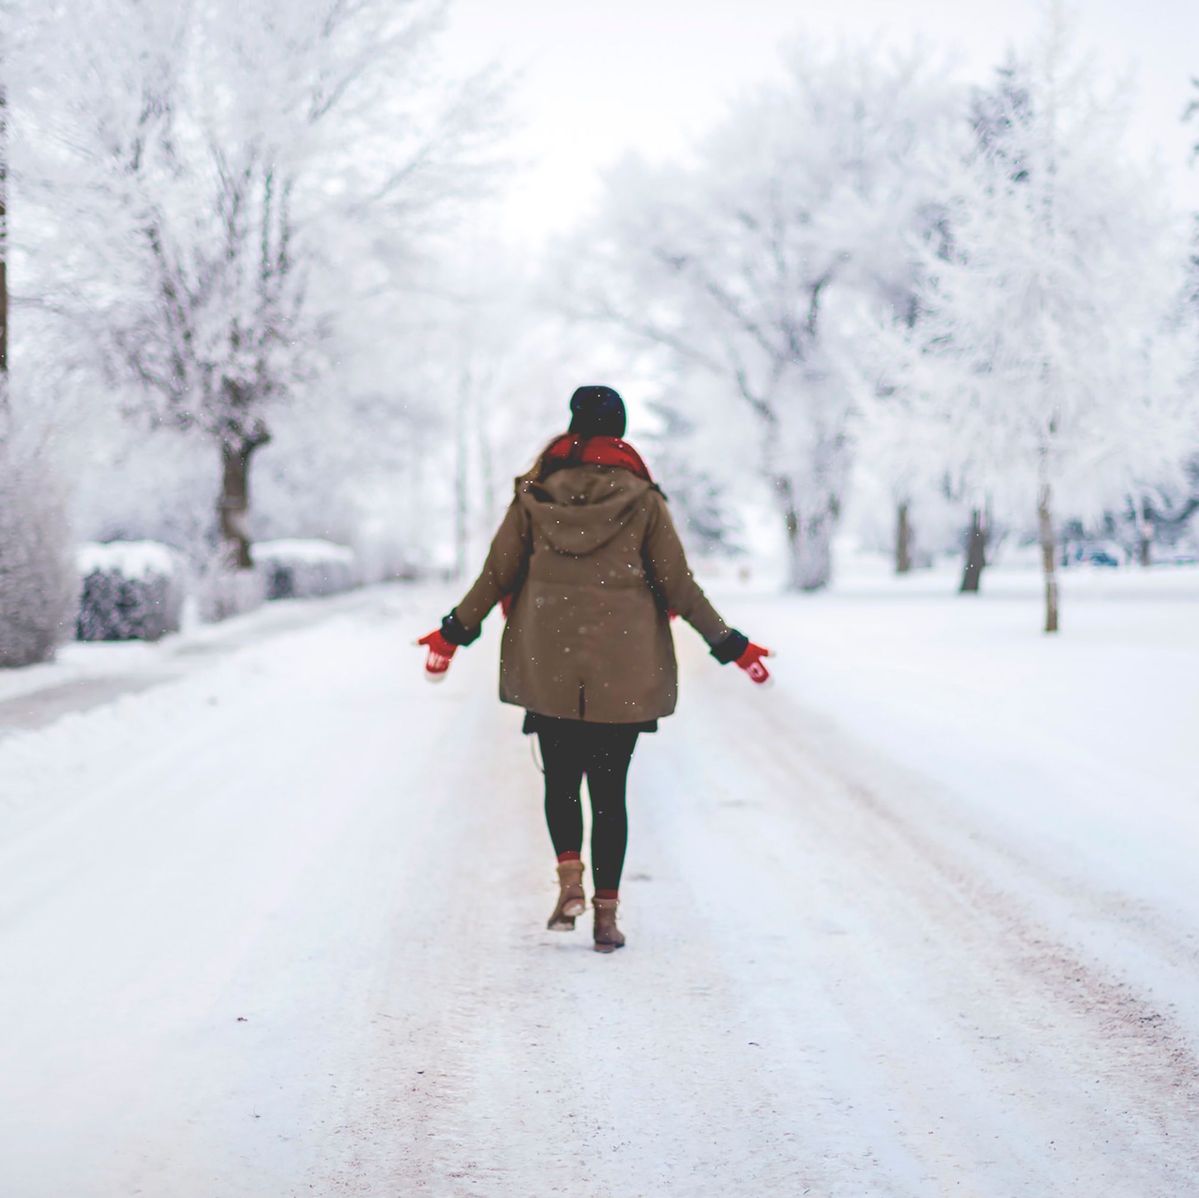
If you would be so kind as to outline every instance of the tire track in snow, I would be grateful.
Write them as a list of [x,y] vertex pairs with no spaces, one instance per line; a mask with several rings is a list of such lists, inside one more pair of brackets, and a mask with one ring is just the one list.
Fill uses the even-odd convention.
[[[975,1005],[1013,1048],[1006,1072],[1019,1081],[1022,1070],[1038,1087],[1022,1101],[1041,1104],[1048,1127],[1071,1102],[1092,1146],[1076,1148],[1076,1161],[1100,1187],[1123,1174],[1144,1194],[1177,1195],[1197,1176],[1195,1124],[1198,1069],[1192,1044],[1176,1023],[1128,985],[1055,935],[991,875],[1012,880],[1013,861],[989,859],[986,834],[961,825],[957,812],[942,820],[926,793],[911,792],[911,774],[889,779],[868,754],[774,693],[753,704],[710,686],[701,692],[701,718],[726,740],[763,740],[778,750],[757,763],[771,779],[769,789],[796,800],[790,813],[777,804],[771,815],[796,822],[819,839],[821,860],[840,860],[856,878],[850,905],[865,905],[881,947],[898,942],[931,970],[956,951],[963,977],[974,977]],[[859,1014],[865,1039],[873,1035],[869,1004]],[[892,968],[901,979],[906,969],[900,953]],[[921,940],[936,938],[938,951],[931,954]],[[958,1001],[968,997],[969,985],[959,984]],[[1099,1077],[1101,1093],[1090,1094]]]
[[[1149,1083],[1162,1095],[1199,1111],[1199,1055],[1180,1026],[1137,992],[1131,984],[1117,978],[1067,944],[1006,893],[989,880],[985,866],[966,867],[960,852],[962,845],[949,846],[930,835],[928,825],[918,826],[903,818],[881,796],[879,790],[830,765],[826,757],[813,762],[845,796],[868,812],[871,820],[883,823],[975,909],[980,918],[989,918],[1002,927],[1001,939],[1009,944],[1012,963],[1040,979],[1081,1016],[1095,1021],[1095,1044],[1106,1045],[1117,1034],[1123,1052],[1135,1054],[1138,1062],[1137,1080]],[[970,833],[974,857],[1001,854],[995,843],[979,833]],[[1032,866],[1009,850],[1002,853],[1006,865],[1027,874],[1035,871]],[[1046,886],[1061,894],[1067,887],[1057,879],[1045,879]],[[1157,1109],[1161,1131],[1169,1133],[1169,1120]]]

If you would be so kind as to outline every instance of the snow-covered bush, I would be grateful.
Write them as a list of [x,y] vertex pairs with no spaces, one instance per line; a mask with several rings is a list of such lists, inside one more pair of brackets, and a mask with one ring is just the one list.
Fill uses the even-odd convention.
[[78,584],[69,550],[70,539],[62,494],[42,455],[26,451],[28,447],[0,440],[0,667],[18,667],[50,659],[57,645],[69,637]]
[[346,547],[318,539],[285,539],[257,543],[254,548],[255,560],[266,581],[266,595],[268,599],[315,597],[343,592],[357,586],[359,577],[354,553]]
[[207,623],[215,623],[254,610],[266,600],[266,580],[262,569],[232,570],[222,561],[215,560],[207,563],[198,571],[193,583],[197,614],[200,620]]
[[421,569],[408,549],[388,540],[365,534],[356,537],[353,548],[357,566],[359,584],[377,583],[391,581],[412,581],[421,576]]
[[167,633],[179,630],[185,590],[180,561],[168,546],[151,541],[86,544],[79,549],[77,557],[82,586],[77,627],[77,638],[86,641],[142,640],[155,641]]

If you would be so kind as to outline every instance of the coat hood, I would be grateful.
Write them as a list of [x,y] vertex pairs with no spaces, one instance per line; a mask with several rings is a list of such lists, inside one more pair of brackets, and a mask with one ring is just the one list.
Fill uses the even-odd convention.
[[582,556],[595,552],[614,538],[630,521],[643,497],[653,484],[621,468],[597,465],[582,465],[558,470],[542,483],[526,478],[518,479],[517,500],[528,513],[534,526],[557,552],[574,556]]

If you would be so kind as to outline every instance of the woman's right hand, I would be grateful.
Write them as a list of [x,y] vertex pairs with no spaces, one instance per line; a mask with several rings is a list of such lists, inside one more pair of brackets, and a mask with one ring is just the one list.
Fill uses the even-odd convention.
[[444,679],[457,646],[446,640],[440,629],[436,629],[418,640],[416,644],[420,646],[426,646],[428,650],[425,666],[425,676],[428,681],[438,682]]

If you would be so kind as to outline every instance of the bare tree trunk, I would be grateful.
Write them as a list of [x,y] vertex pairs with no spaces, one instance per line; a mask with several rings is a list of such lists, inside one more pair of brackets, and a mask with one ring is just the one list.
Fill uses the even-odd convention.
[[1045,587],[1045,633],[1057,633],[1059,626],[1059,598],[1056,568],[1056,549],[1051,507],[1052,491],[1049,483],[1042,483],[1038,496],[1038,522]]
[[1137,514],[1138,560],[1141,567],[1147,567],[1152,565],[1152,547],[1154,528],[1149,512],[1147,503],[1143,503],[1140,507]]
[[986,565],[987,525],[983,510],[975,507],[971,513],[971,522],[966,547],[965,563],[959,593],[977,593],[980,588],[981,576]]
[[783,513],[786,542],[787,566],[787,589],[798,589],[798,562],[800,554],[799,543],[799,516],[792,506],[786,506]]
[[789,480],[784,476],[779,476],[774,479],[774,488],[783,517],[787,560],[787,572],[786,589],[791,590],[798,589],[798,565],[800,554],[800,519],[795,506],[793,489]]
[[810,519],[801,520],[794,562],[794,585],[801,591],[812,592],[826,588],[831,580],[832,566],[832,539],[835,523],[833,515],[827,512]]
[[425,525],[423,460],[424,456],[423,425],[418,421],[410,426],[405,446],[405,469],[407,473],[407,498],[404,527],[407,553],[413,562],[427,563],[422,534]]
[[235,570],[248,570],[253,568],[249,527],[249,468],[252,454],[270,441],[269,434],[264,432],[236,441],[222,441],[222,487],[218,507],[219,527],[228,565]]
[[911,551],[912,539],[909,504],[904,500],[898,504],[896,520],[895,557],[895,573],[900,574],[905,574],[911,571],[912,565]]

